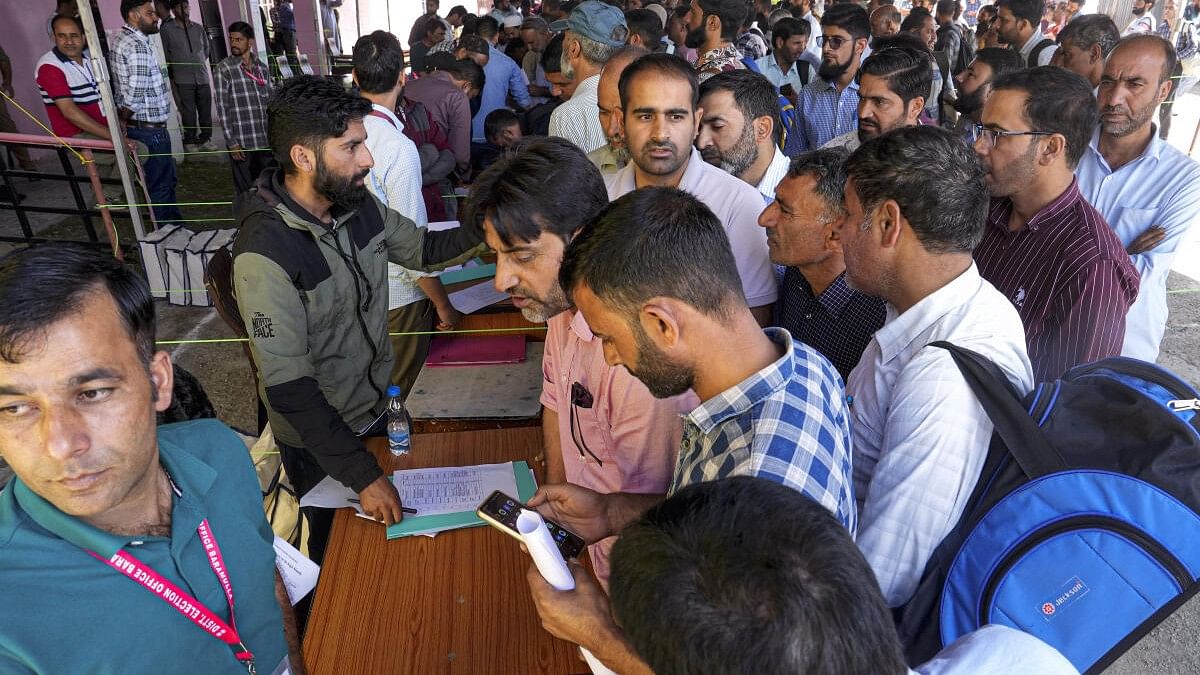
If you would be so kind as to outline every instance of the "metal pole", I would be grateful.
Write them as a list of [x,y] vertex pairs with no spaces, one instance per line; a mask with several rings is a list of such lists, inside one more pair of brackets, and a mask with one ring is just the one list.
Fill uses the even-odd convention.
[[244,9],[248,11],[250,24],[253,26],[256,47],[259,59],[270,74],[270,62],[268,61],[267,42],[264,26],[262,24],[262,16],[259,10],[259,6],[256,0],[245,0]]
[[[135,191],[128,160],[128,145],[122,132],[115,98],[112,91],[110,74],[100,47],[101,43],[89,2],[78,2],[78,8],[88,42],[90,63],[101,97],[101,103],[113,141],[116,164],[121,177],[122,187],[127,204],[134,204],[138,201],[133,198]],[[136,237],[140,240],[145,237],[145,230],[141,214],[138,208],[130,206],[129,211]]]

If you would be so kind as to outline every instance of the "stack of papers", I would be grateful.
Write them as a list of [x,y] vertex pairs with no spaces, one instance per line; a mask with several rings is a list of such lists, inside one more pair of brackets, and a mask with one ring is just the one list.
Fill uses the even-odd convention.
[[431,341],[425,365],[432,367],[505,364],[520,363],[525,360],[525,337],[520,335],[512,336],[435,336]]
[[492,282],[485,281],[480,283],[449,294],[450,303],[462,314],[471,314],[479,310],[504,300],[509,296],[505,293],[497,291]]
[[[486,524],[475,513],[475,508],[494,491],[499,490],[524,502],[528,501],[536,491],[536,483],[531,469],[524,460],[504,463],[468,466],[403,470],[397,471],[392,476],[404,506],[418,510],[416,515],[406,514],[402,521],[387,528],[387,539],[416,535],[432,536],[443,531]],[[365,518],[354,491],[328,476],[300,499],[300,505],[324,508],[354,508],[359,516]]]
[[418,510],[417,515],[406,515],[403,521],[387,528],[387,539],[423,534],[431,535],[447,530],[484,525],[484,521],[476,515],[475,508],[496,490],[515,496],[522,502],[528,501],[536,491],[536,483],[531,470],[525,461],[444,468],[402,470],[395,472],[393,478],[404,505]]

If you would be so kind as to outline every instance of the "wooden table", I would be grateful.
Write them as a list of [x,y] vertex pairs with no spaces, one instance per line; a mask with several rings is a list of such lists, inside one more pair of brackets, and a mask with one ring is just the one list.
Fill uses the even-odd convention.
[[[505,675],[588,673],[574,646],[546,634],[538,619],[525,580],[530,561],[514,539],[488,526],[445,532],[434,538],[410,537],[387,541],[382,526],[354,516],[349,508],[337,512],[303,646],[307,667],[312,675],[371,674],[423,675],[439,673]],[[385,470],[492,463],[522,459],[534,463],[542,448],[540,419],[513,422],[414,424],[411,455],[396,461],[386,450],[386,439],[370,439],[367,444]],[[471,315],[460,328],[531,326],[511,310]]]

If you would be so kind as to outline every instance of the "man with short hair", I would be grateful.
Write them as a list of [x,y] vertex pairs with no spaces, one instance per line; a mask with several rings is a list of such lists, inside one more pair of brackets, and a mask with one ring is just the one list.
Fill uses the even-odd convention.
[[451,55],[457,60],[468,59],[474,62],[482,68],[485,68],[490,60],[491,46],[489,42],[478,35],[469,34],[461,36]]
[[987,207],[985,175],[976,155],[950,132],[933,126],[903,127],[864,143],[847,161],[846,217],[838,231],[850,287],[888,301],[887,320],[872,338],[847,383],[854,436],[854,481],[860,516],[857,542],[875,573],[888,606],[899,607],[912,597],[932,552],[957,523],[977,482],[991,438],[993,425],[947,351],[928,344],[941,339],[983,354],[1000,368],[1015,390],[1023,394],[1032,388],[1033,379],[1020,318],[1010,302],[979,275],[970,253],[982,236]]
[[170,8],[175,18],[161,22],[160,36],[171,82],[174,86],[180,114],[184,148],[190,151],[216,149],[208,143],[212,135],[212,121],[211,117],[212,95],[207,68],[209,57],[209,39],[203,26],[190,20],[190,4],[188,0],[170,0]]
[[969,62],[962,32],[955,21],[956,12],[960,11],[960,6],[957,0],[938,0],[935,9],[934,16],[937,26],[937,39],[933,50],[945,53],[952,75],[957,75],[963,71]]
[[551,86],[541,65],[541,58],[550,40],[554,37],[554,33],[549,29],[549,24],[543,17],[529,17],[523,21],[520,31],[520,36],[527,49],[526,53],[522,60],[521,66],[530,84],[529,89],[532,101],[536,104],[546,103],[551,95]]
[[993,92],[993,81],[1006,73],[1024,69],[1024,64],[1019,54],[1013,49],[989,47],[978,50],[975,58],[965,71],[955,78],[958,88],[958,95],[953,104],[954,109],[960,114],[955,130],[972,146],[978,137],[978,128],[983,108]]
[[[569,483],[600,492],[664,493],[669,487],[682,432],[678,415],[695,407],[696,399],[689,394],[659,400],[628,370],[605,363],[605,343],[593,334],[582,314],[571,303],[559,282],[560,264],[566,247],[587,223],[609,203],[601,175],[572,143],[551,136],[526,143],[499,160],[475,180],[465,211],[464,226],[477,228],[497,254],[496,289],[508,294],[527,320],[548,325],[542,368],[543,432],[546,461],[545,484]],[[607,577],[607,558],[613,539],[604,539],[588,549],[593,568],[603,582]],[[560,194],[542,188],[551,181],[570,186],[572,198],[564,201]]]
[[[428,214],[422,192],[422,163],[416,145],[405,133],[405,125],[394,111],[399,107],[405,78],[403,50],[395,36],[384,31],[376,31],[360,38],[353,47],[353,81],[358,85],[361,95],[372,103],[372,110],[363,119],[367,147],[374,161],[366,180],[371,193],[386,207],[409,219],[419,228],[428,226]],[[393,351],[394,361],[389,382],[400,386],[405,396],[409,392],[426,359],[432,330],[453,328],[462,316],[451,304],[445,289],[438,277],[390,263],[387,268],[388,284],[388,329]],[[393,335],[396,333],[425,333],[416,335]]]
[[1054,41],[1045,36],[1040,29],[1043,6],[1042,0],[996,0],[997,14],[994,24],[1001,40],[1019,51],[1027,68],[1048,65],[1057,49]]
[[625,20],[629,30],[628,45],[639,46],[649,51],[661,51],[664,47],[662,40],[664,33],[664,23],[655,12],[648,9],[635,9],[625,12]]
[[440,17],[437,15],[440,8],[440,0],[424,0],[425,13],[417,17],[410,31],[407,42],[410,49],[421,40],[427,32],[430,23],[436,23],[440,24]]
[[440,19],[435,16],[430,20],[426,20],[421,26],[421,30],[418,39],[410,44],[409,50],[412,72],[417,74],[425,72],[425,59],[432,48],[443,41],[447,33],[447,29]]
[[807,22],[789,17],[778,21],[773,28],[771,34],[773,49],[771,53],[756,61],[761,72],[782,94],[790,99],[796,99],[803,87],[815,79],[814,69],[809,63],[801,59],[807,48],[809,40],[814,39],[810,32],[811,28]]
[[817,38],[821,35],[821,22],[813,15],[814,0],[792,0],[791,4],[793,17],[806,22],[810,25],[810,39],[806,51],[801,58],[809,63],[814,68],[820,68],[822,61],[822,49]]
[[700,82],[720,72],[744,69],[743,56],[734,43],[748,9],[744,0],[697,0],[690,5],[687,24],[688,31],[685,41],[687,47],[697,49],[699,57],[694,65]]
[[421,103],[446,135],[460,172],[466,172],[470,165],[471,120],[470,107],[470,98],[482,91],[484,83],[484,69],[470,59],[459,59],[440,69],[405,84],[404,96],[411,101]]
[[605,177],[614,174],[622,169],[629,163],[630,152],[625,138],[619,88],[619,80],[626,67],[635,60],[649,53],[645,48],[629,45],[614,54],[605,65],[600,78],[597,90],[597,101],[599,113],[599,122],[605,133],[607,144],[587,154],[589,159]]
[[1155,108],[1171,93],[1170,75],[1177,59],[1171,44],[1154,35],[1123,38],[1107,59],[1099,89],[1100,126],[1091,136],[1076,171],[1080,193],[1102,214],[1130,255],[1141,279],[1140,291],[1127,316],[1121,354],[1151,362],[1156,361],[1168,316],[1166,284],[1175,256],[1200,216],[1200,165],[1156,136],[1153,121]]
[[1106,59],[1120,39],[1120,33],[1111,18],[1104,14],[1092,14],[1078,17],[1070,21],[1057,35],[1057,47],[1052,63],[1076,73],[1086,78],[1095,90],[1099,86]]
[[528,88],[528,82],[521,67],[501,50],[496,47],[499,33],[499,23],[490,15],[479,18],[477,25],[478,36],[487,42],[487,57],[480,65],[484,67],[485,75],[484,87],[480,97],[480,106],[473,119],[472,130],[472,141],[484,141],[483,123],[488,114],[495,109],[507,107],[506,102],[510,96],[520,110],[528,109],[532,104]]
[[866,49],[870,28],[865,11],[858,5],[837,5],[830,8],[822,19],[822,35],[817,41],[822,47],[822,61],[817,73],[818,79],[808,84],[801,93],[799,102],[800,124],[799,149],[806,150],[819,148],[831,140],[856,128],[859,85],[856,75],[860,66],[862,53]]
[[907,669],[901,643],[870,568],[844,528],[814,501],[764,479],[741,476],[688,486],[647,511],[623,530],[614,551],[611,593],[612,614],[639,655],[658,673],[834,673],[886,675],[1012,674],[1075,675],[1079,673],[1063,655],[1024,631],[997,624],[988,625],[955,641],[926,664]]
[[983,127],[974,147],[984,164],[988,189],[992,197],[984,237],[973,253],[981,274],[1015,305],[1025,327],[1028,351],[1037,381],[1053,381],[1074,366],[1120,354],[1125,331],[1127,310],[1138,295],[1138,275],[1121,243],[1098,211],[1081,195],[1073,172],[1099,119],[1090,85],[1079,75],[1051,66],[1005,74],[994,82],[994,91],[981,113]]
[[550,115],[549,135],[565,138],[574,143],[586,154],[603,146],[607,139],[598,117],[597,90],[602,69],[612,55],[624,46],[628,36],[624,15],[616,7],[597,0],[587,0],[572,10],[566,22],[557,22],[552,28],[566,30],[562,46],[563,74],[576,83],[570,99],[554,110]]
[[920,114],[924,110],[932,82],[930,60],[927,53],[904,47],[897,47],[874,52],[864,60],[857,76],[859,82],[858,103],[858,128],[831,140],[824,147],[844,147],[849,153],[858,148],[861,143],[900,127],[918,125]]
[[113,91],[119,116],[126,127],[126,136],[144,144],[149,152],[142,165],[155,219],[160,227],[183,218],[176,199],[177,176],[167,125],[170,109],[169,91],[163,79],[149,36],[158,32],[158,17],[151,0],[122,0],[120,8],[125,22],[113,43],[110,55],[111,71],[114,81]]
[[679,57],[665,54],[651,54],[639,58],[626,68],[619,81],[625,139],[631,154],[631,164],[605,180],[611,200],[646,186],[675,187],[689,192],[704,202],[726,228],[746,300],[761,323],[766,325],[770,318],[770,306],[778,296],[767,249],[765,233],[756,224],[762,205],[761,195],[748,184],[706,163],[694,145],[701,120],[698,108],[699,88],[695,71]]
[[889,37],[898,33],[903,19],[899,11],[892,5],[883,5],[870,14],[871,35],[872,41],[879,38]]
[[[255,665],[263,672],[280,672],[292,653],[294,672],[303,672],[290,603],[275,570],[274,536],[264,516],[258,481],[241,438],[215,419],[156,426],[156,411],[166,411],[172,403],[173,371],[169,354],[155,349],[155,305],[142,272],[98,251],[54,243],[14,251],[0,261],[0,455],[16,474],[0,491],[0,587],[5,588],[4,611],[0,613],[0,670],[7,673],[162,672],[164,661],[186,655],[186,669],[196,672],[244,672]],[[85,635],[104,649],[70,649]]]
[[1127,36],[1141,34],[1153,34],[1156,30],[1156,20],[1152,12],[1154,0],[1133,0],[1131,8],[1132,19],[1127,27],[1122,33],[1122,37]]
[[217,113],[229,151],[235,191],[240,193],[250,189],[260,174],[272,161],[267,136],[267,123],[266,106],[273,89],[269,68],[258,60],[253,29],[248,23],[238,21],[229,26],[230,56],[220,62],[214,70],[215,98]]
[[[268,135],[279,168],[266,169],[235,211],[240,229],[233,248],[233,283],[259,379],[259,390],[287,472],[300,496],[329,475],[358,493],[364,513],[389,524],[402,520],[400,497],[361,440],[362,435],[382,435],[388,383],[394,360],[387,332],[387,262],[430,272],[474,250],[479,237],[461,228],[429,233],[372,197],[364,181],[374,163],[366,146],[364,120],[372,111],[371,102],[346,92],[339,83],[312,75],[290,79],[274,93],[268,107]],[[310,524],[309,555],[319,563],[332,521],[332,511],[324,509],[305,512]]]
[[[780,328],[761,329],[742,298],[739,279],[724,229],[713,213],[691,195],[671,188],[651,187],[620,197],[586,227],[569,246],[561,271],[563,286],[604,346],[607,362],[627,368],[656,396],[677,395],[691,389],[702,402],[684,417],[683,439],[669,494],[693,484],[739,475],[762,477],[808,496],[835,516],[852,533],[855,527],[854,501],[850,489],[850,442],[845,399],[837,372],[824,357]],[[611,611],[586,571],[575,565],[576,592],[556,592],[532,567],[528,579],[542,622],[552,634],[582,645],[617,673],[649,673],[612,620]],[[589,541],[615,534],[664,495],[602,494],[565,484],[541,488],[529,504]]]
[[843,196],[845,185],[844,162],[848,153],[839,147],[807,152],[793,160],[785,176],[776,187],[774,200],[759,217],[759,224],[766,229],[772,264],[785,266],[779,298],[775,307],[775,321],[798,340],[812,347],[831,361],[845,382],[875,331],[881,327],[885,318],[885,304],[882,299],[864,294],[847,286],[843,253],[836,233],[845,215]]
[[768,205],[775,197],[775,187],[787,172],[789,161],[779,147],[782,134],[777,95],[770,82],[762,75],[746,70],[721,73],[701,83],[699,108],[703,111],[700,128],[695,144],[705,161],[755,187]]

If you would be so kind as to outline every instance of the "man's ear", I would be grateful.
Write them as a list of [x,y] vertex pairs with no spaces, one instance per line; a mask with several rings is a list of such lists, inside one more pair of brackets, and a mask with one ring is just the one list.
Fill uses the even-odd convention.
[[880,222],[880,243],[885,248],[896,248],[900,237],[900,233],[904,219],[899,206],[895,200],[888,199],[881,205],[879,214]]
[[301,171],[307,173],[315,173],[316,156],[314,152],[305,146],[298,144],[294,144],[291,148],[289,155],[293,164]]
[[922,110],[925,108],[925,96],[917,96],[909,101],[906,119],[913,121],[916,123]]
[[1100,46],[1098,43],[1092,45],[1089,49],[1089,63],[1104,62],[1104,57]]
[[173,391],[173,367],[169,354],[164,351],[158,351],[151,358],[148,368],[153,391],[155,410],[162,413],[171,406]]
[[668,352],[680,346],[680,326],[682,315],[682,306],[680,302],[672,298],[656,297],[648,300],[641,306],[638,315],[640,325],[653,344],[663,351]]
[[755,142],[760,142],[767,139],[773,139],[774,127],[774,122],[772,117],[764,115],[754,119],[753,122]]

